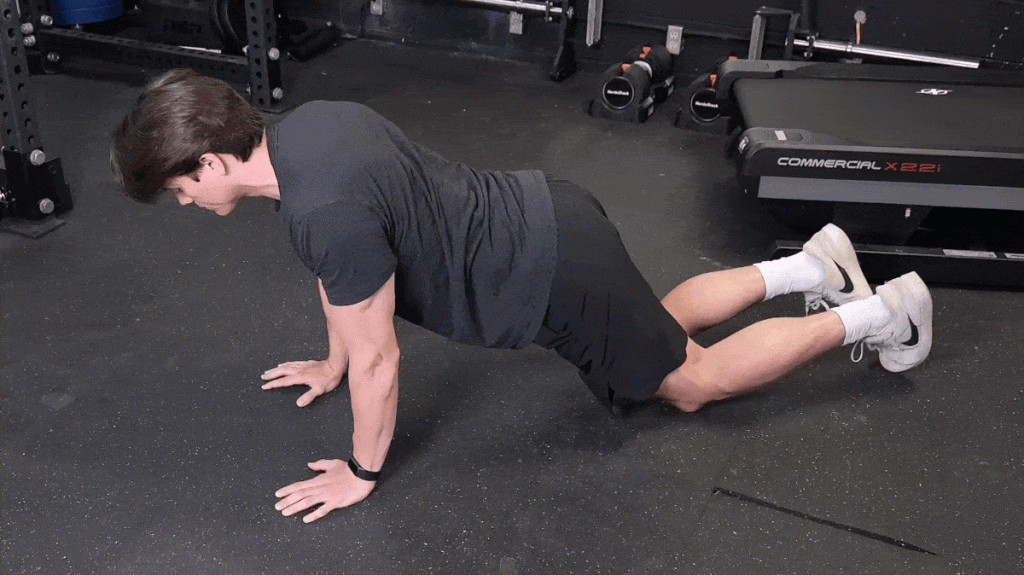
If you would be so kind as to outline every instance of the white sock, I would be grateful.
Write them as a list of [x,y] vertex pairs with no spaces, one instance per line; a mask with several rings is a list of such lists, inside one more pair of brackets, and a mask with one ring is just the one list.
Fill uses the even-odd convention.
[[863,300],[856,301],[839,306],[832,309],[841,319],[846,329],[846,334],[843,345],[847,345],[861,340],[869,336],[876,335],[889,323],[893,312],[877,294]]
[[812,290],[824,281],[825,277],[824,265],[815,257],[801,251],[793,255],[778,259],[754,264],[759,270],[765,281],[766,289],[765,301],[781,295],[797,292],[803,292]]

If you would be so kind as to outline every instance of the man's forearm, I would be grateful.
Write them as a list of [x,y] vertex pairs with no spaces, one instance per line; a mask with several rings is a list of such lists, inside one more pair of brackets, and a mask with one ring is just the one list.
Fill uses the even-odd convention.
[[347,362],[353,417],[353,457],[365,469],[377,472],[382,466],[392,439],[396,422],[398,394],[399,348],[394,328],[394,275],[377,292],[362,302],[348,306],[333,306],[328,300],[322,282],[320,288],[331,344],[331,358],[341,353]]
[[369,470],[376,471],[382,468],[393,437],[397,417],[399,353],[397,349],[380,352],[368,362],[354,361],[350,368],[349,377],[353,416],[353,456],[360,465]]

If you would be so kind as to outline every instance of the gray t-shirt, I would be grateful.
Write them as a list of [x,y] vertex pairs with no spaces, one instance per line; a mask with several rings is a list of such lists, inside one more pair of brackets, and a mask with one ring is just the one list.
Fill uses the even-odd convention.
[[556,262],[557,238],[554,211],[544,175],[537,171],[503,172],[479,171],[446,159],[408,140],[396,126],[365,106],[353,103],[316,101],[301,106],[268,131],[268,147],[281,192],[279,217],[289,228],[293,245],[303,263],[320,278],[332,305],[350,305],[367,299],[395,273],[396,315],[461,343],[502,348],[522,348],[532,342],[544,317]]

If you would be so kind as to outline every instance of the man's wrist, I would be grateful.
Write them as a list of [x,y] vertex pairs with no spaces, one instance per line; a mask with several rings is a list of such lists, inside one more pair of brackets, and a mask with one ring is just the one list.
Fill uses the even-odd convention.
[[370,482],[377,482],[382,472],[378,471],[371,471],[364,468],[355,460],[353,455],[348,461],[348,466],[350,470],[357,478]]

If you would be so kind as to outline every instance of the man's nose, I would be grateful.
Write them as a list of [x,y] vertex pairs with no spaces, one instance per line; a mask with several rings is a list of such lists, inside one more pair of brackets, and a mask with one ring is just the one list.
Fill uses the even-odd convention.
[[192,199],[183,192],[176,192],[176,196],[181,206],[186,206],[193,203],[193,199]]

